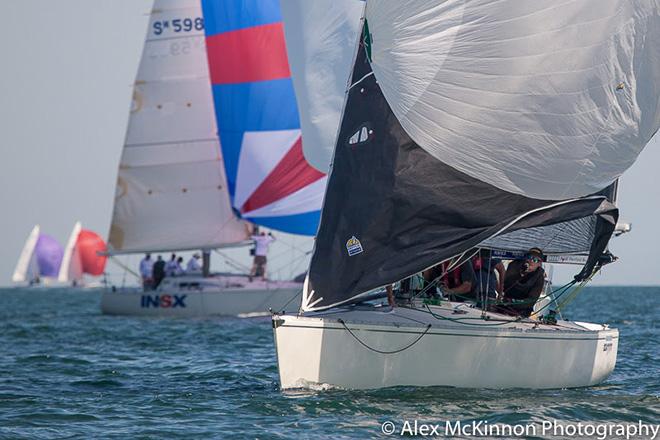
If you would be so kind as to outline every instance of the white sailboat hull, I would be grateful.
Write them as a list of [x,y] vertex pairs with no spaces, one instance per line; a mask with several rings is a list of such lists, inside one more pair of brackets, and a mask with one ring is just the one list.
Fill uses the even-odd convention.
[[106,289],[101,295],[101,309],[104,314],[115,315],[178,317],[237,316],[241,317],[264,316],[270,313],[269,308],[275,311],[281,310],[288,305],[294,308],[299,303],[302,287],[302,283],[288,282],[269,282],[257,281],[249,282],[246,277],[182,277],[169,279],[158,290],[146,291],[139,289]]
[[[368,389],[396,386],[447,386],[473,388],[525,388],[542,389],[590,386],[604,381],[615,368],[619,331],[594,324],[580,324],[561,321],[559,326],[539,325],[521,322],[501,325],[479,319],[480,313],[473,309],[463,315],[454,315],[450,307],[432,307],[436,316],[455,317],[477,317],[473,324],[466,325],[440,319],[423,310],[396,308],[391,313],[387,307],[372,310],[336,309],[309,316],[274,315],[273,323],[281,385],[283,389],[307,387],[322,384],[355,389]],[[385,354],[374,351],[392,352],[403,349],[397,353]],[[488,314],[495,319],[503,315]]]

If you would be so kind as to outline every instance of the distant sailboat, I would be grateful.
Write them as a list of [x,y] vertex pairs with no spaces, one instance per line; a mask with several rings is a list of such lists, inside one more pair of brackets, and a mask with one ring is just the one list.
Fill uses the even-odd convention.
[[107,257],[104,253],[108,250],[103,239],[96,233],[90,230],[82,229],[80,222],[76,222],[68,241],[63,255],[62,264],[58,273],[58,281],[63,284],[75,286],[96,287],[102,284],[91,282],[85,282],[83,278],[83,274],[87,274],[93,276],[99,276],[104,274]]
[[[619,332],[604,325],[556,320],[553,313],[513,317],[489,307],[485,295],[479,305],[426,295],[448,274],[485,252],[512,260],[534,247],[543,249],[546,263],[579,264],[582,269],[563,291],[586,284],[601,266],[613,260],[606,250],[618,219],[615,181],[634,161],[660,125],[660,1],[584,0],[563,3],[523,0],[452,2],[437,0],[368,0],[335,150],[317,238],[299,314],[274,314],[273,325],[282,389],[324,384],[350,388],[376,388],[401,385],[507,388],[555,388],[589,386],[607,379],[616,364]],[[395,284],[396,307],[361,302],[368,291]],[[443,262],[442,274],[423,289],[413,289],[410,277]]]
[[63,249],[60,243],[54,237],[41,233],[40,225],[35,225],[27,239],[20,255],[14,272],[11,280],[18,285],[41,286],[54,285],[57,281],[57,277],[63,258]]
[[[212,249],[249,244],[254,224],[296,234],[313,235],[317,228],[326,176],[309,165],[302,154],[300,127],[294,91],[289,71],[278,0],[243,3],[239,1],[157,0],[154,5],[135,86],[133,104],[120,165],[109,243],[109,254],[180,251],[202,249],[207,257]],[[302,291],[301,282],[250,280],[246,274],[208,274],[166,278],[155,292],[109,290],[102,295],[103,313],[119,314],[186,316],[266,314],[269,308],[280,309]]]

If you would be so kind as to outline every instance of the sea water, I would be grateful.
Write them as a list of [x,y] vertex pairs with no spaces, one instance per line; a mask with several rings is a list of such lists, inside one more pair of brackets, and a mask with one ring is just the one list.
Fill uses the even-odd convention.
[[[438,428],[439,437],[449,437],[445,427],[497,424],[514,427],[533,425],[539,428],[536,437],[551,437],[552,431],[540,432],[543,422],[564,425],[651,425],[660,423],[660,372],[659,351],[660,287],[595,287],[585,289],[565,311],[565,318],[608,324],[621,330],[617,366],[611,377],[603,384],[589,388],[557,390],[469,390],[440,387],[422,388],[404,387],[367,391],[326,389],[280,392],[271,324],[268,318],[244,319],[166,319],[114,317],[100,315],[100,291],[7,289],[0,292],[0,438],[314,438],[387,438],[388,421],[397,429],[390,437],[400,437],[405,424]],[[476,433],[467,430],[459,434],[468,438]],[[569,433],[564,438],[577,438]]]

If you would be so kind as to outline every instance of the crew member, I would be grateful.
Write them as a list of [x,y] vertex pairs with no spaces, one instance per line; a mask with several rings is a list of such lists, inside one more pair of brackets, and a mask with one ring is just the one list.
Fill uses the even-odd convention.
[[393,285],[389,283],[386,287],[386,291],[388,304],[391,308],[394,308],[396,303],[395,304],[395,299],[393,289]]
[[443,293],[449,297],[452,301],[462,302],[469,297],[474,285],[476,281],[476,277],[472,265],[469,261],[464,263],[458,267],[451,270],[447,270],[450,266],[450,262],[448,261],[439,264],[423,272],[423,277],[427,282],[431,282],[440,276],[439,285]]
[[172,277],[176,275],[177,263],[176,254],[172,253],[171,255],[171,259],[166,263],[165,269],[165,273],[167,277]]
[[501,260],[496,258],[492,258],[491,251],[487,249],[482,249],[471,260],[476,277],[476,281],[472,290],[472,296],[478,301],[483,301],[486,297],[490,299],[501,298],[505,274],[505,269]]
[[188,274],[193,273],[197,273],[197,272],[201,273],[202,269],[199,260],[201,258],[199,253],[194,253],[190,259],[187,263],[186,268],[186,273]]
[[267,236],[263,231],[258,235],[254,235],[251,237],[255,244],[254,257],[253,264],[250,275],[250,280],[255,276],[261,275],[263,281],[266,281],[266,272],[267,256],[269,245],[276,239],[270,231]]
[[144,258],[140,261],[139,268],[140,273],[144,290],[151,290],[153,283],[153,263],[150,253],[147,253]]
[[528,251],[525,259],[512,261],[507,268],[504,280],[504,289],[503,300],[504,304],[498,308],[499,310],[512,315],[527,317],[531,315],[535,304],[542,292],[544,286],[545,274],[542,264],[543,260],[543,253],[541,249],[537,248],[533,248]]
[[176,266],[174,272],[174,276],[180,276],[185,274],[185,270],[183,268],[183,257],[178,257],[176,261]]
[[152,272],[153,274],[153,290],[157,289],[159,285],[165,276],[165,262],[159,254],[155,263],[154,261]]

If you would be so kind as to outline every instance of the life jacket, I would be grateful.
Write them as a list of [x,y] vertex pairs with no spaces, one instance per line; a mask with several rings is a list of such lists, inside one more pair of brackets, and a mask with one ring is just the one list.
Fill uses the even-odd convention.
[[449,262],[445,262],[441,264],[441,269],[443,274],[441,279],[448,288],[456,288],[462,284],[461,271],[460,266],[448,272],[446,271],[449,266]]

